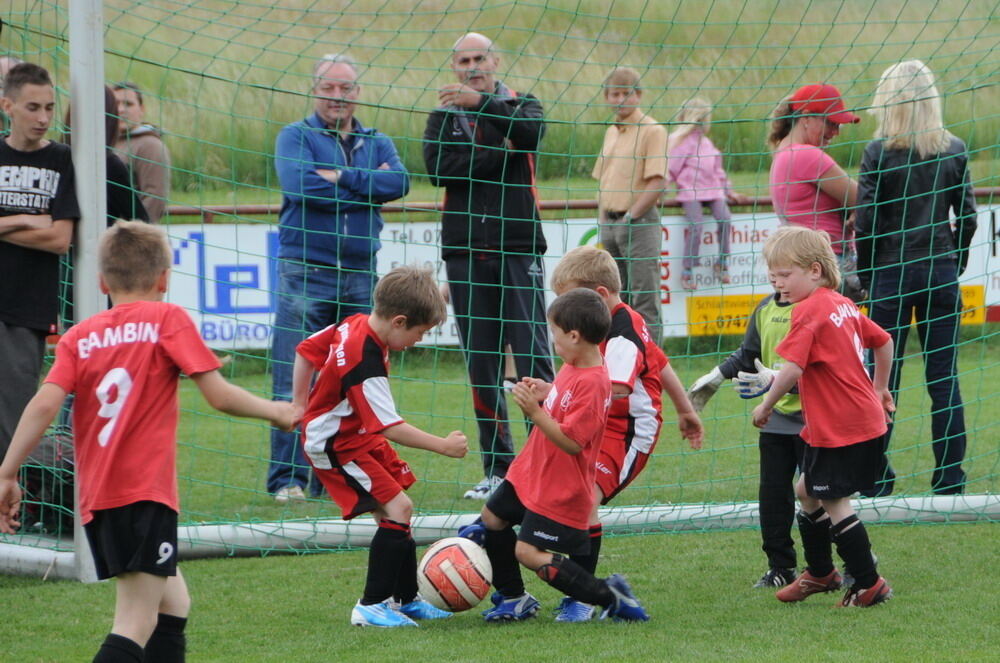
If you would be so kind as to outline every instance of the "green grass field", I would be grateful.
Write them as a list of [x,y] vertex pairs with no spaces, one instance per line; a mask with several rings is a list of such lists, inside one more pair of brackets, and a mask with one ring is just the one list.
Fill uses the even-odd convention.
[[[667,534],[611,538],[605,543],[600,572],[626,572],[653,618],[648,624],[632,625],[597,622],[590,624],[555,624],[549,611],[559,596],[538,579],[525,575],[526,587],[543,601],[543,613],[530,624],[486,625],[475,611],[413,629],[389,632],[351,627],[347,617],[362,587],[366,558],[364,550],[337,554],[195,561],[182,564],[194,601],[188,632],[189,661],[249,663],[283,661],[320,662],[529,661],[533,663],[573,661],[746,661],[776,662],[897,661],[904,663],[977,662],[995,661],[1000,626],[1000,595],[991,584],[999,525],[986,523],[942,526],[876,526],[869,529],[882,570],[896,593],[889,603],[872,609],[833,610],[837,594],[818,595],[799,605],[780,604],[769,591],[749,587],[764,570],[757,532],[748,530],[706,534]],[[87,585],[0,576],[4,613],[0,626],[3,660],[20,663],[58,662],[90,660],[110,626],[115,591],[111,583]]]

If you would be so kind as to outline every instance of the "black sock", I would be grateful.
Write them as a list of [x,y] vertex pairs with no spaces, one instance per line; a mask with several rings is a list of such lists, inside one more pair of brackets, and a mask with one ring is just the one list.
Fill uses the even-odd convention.
[[145,648],[145,663],[185,663],[186,639],[184,632],[187,622],[186,618],[160,613],[158,617],[158,623]]
[[590,550],[587,554],[571,555],[570,557],[573,561],[591,574],[595,576],[599,558],[602,540],[602,524],[597,524],[589,527],[589,536]]
[[796,516],[802,540],[803,551],[809,572],[816,577],[823,577],[829,575],[834,569],[832,553],[829,518],[824,509],[821,507],[810,515],[800,510]]
[[604,580],[597,578],[592,574],[570,559],[554,553],[551,563],[544,565],[537,570],[537,574],[542,580],[570,597],[582,602],[607,608],[614,604],[614,596]]
[[406,554],[403,558],[393,595],[401,604],[406,604],[412,602],[416,597],[418,592],[417,579],[417,560],[416,545],[411,533],[407,541],[407,545],[408,549]]
[[99,650],[93,659],[93,663],[142,663],[144,659],[143,648],[133,640],[110,632],[106,637]]
[[371,543],[366,584],[361,602],[364,605],[371,605],[383,602],[391,597],[396,588],[398,578],[406,560],[407,554],[412,551],[409,525],[386,519],[381,520]]
[[491,563],[493,572],[493,585],[504,597],[511,598],[522,595],[525,591],[519,565],[516,558],[515,549],[517,538],[513,528],[509,527],[499,531],[486,530],[485,539],[485,548]]
[[872,554],[870,540],[864,524],[853,514],[830,528],[832,537],[836,545],[839,556],[843,559],[846,568],[853,576],[855,580],[854,586],[859,589],[866,589],[873,586],[878,581],[878,575]]

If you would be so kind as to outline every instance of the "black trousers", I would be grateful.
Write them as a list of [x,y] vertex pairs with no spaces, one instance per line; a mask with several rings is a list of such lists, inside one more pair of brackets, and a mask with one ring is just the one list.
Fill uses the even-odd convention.
[[797,561],[791,532],[795,524],[796,499],[794,492],[794,482],[796,471],[802,459],[805,443],[799,435],[761,432],[759,436],[760,470],[759,493],[759,512],[762,541],[762,549],[767,556],[770,567],[787,568],[797,568]]
[[552,382],[554,375],[551,360],[544,299],[544,275],[541,257],[527,254],[496,254],[473,253],[447,257],[445,261],[452,305],[455,313],[473,392],[473,402],[479,430],[485,476],[504,476],[515,454],[509,426],[506,397],[502,387],[505,345],[511,346],[518,378],[529,376]]

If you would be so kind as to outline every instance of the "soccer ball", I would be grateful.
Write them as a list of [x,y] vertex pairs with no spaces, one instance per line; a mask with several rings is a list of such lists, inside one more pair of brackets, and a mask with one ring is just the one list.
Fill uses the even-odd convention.
[[417,575],[419,591],[423,599],[444,610],[455,612],[467,610],[477,605],[490,592],[492,577],[492,568],[487,554],[480,546],[466,538],[450,537],[434,543],[426,552],[419,563]]

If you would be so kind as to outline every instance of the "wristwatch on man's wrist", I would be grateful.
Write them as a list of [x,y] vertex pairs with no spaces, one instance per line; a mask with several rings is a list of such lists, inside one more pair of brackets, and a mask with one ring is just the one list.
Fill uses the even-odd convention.
[[622,217],[621,216],[623,223],[627,223],[631,222],[632,218],[633,218],[630,212],[631,211],[626,211]]

